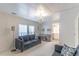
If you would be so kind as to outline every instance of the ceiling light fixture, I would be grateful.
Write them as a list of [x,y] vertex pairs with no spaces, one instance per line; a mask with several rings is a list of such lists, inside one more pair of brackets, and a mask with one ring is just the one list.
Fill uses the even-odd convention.
[[48,11],[46,11],[46,9],[41,5],[37,8],[35,16],[38,17],[42,22],[43,20],[43,18],[49,16]]

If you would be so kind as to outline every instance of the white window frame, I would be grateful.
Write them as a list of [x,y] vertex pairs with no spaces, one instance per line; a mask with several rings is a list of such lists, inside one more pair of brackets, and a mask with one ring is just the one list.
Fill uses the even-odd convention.
[[[35,34],[35,26],[31,25],[29,25],[29,35],[31,35]],[[31,30],[33,32],[30,32],[30,31],[31,27],[33,30]]]
[[19,24],[19,36],[23,36],[28,34],[27,29],[27,25],[21,24]]

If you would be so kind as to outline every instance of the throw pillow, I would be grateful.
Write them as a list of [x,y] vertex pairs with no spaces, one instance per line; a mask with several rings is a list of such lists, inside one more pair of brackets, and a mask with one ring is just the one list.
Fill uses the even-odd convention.
[[73,56],[76,50],[76,49],[68,46],[64,44],[64,47],[62,48],[61,55],[64,56]]

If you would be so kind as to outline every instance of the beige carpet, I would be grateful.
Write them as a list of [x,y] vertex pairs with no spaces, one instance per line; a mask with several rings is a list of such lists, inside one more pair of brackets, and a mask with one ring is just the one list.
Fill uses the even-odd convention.
[[29,49],[24,51],[25,52],[18,52],[20,51],[14,52],[6,51],[2,53],[0,53],[0,55],[5,56],[51,56],[53,54],[54,48],[54,43],[52,42],[42,42],[42,43],[33,47]]

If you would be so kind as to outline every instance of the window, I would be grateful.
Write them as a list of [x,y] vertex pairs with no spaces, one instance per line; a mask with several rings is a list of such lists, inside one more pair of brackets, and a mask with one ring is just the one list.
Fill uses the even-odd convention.
[[29,35],[34,34],[35,34],[35,27],[33,26],[29,26]]
[[19,24],[19,36],[22,36],[27,35],[27,25],[25,25]]

